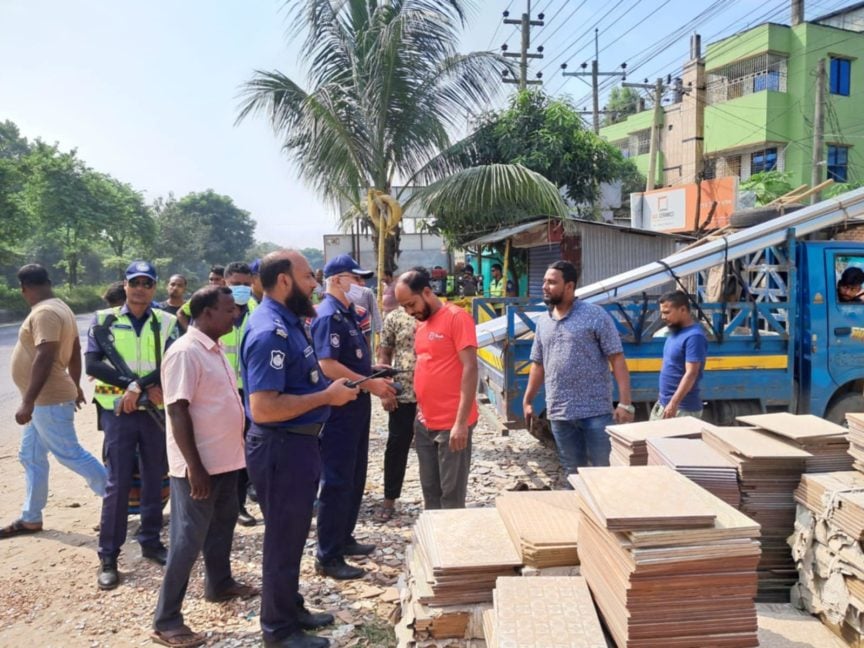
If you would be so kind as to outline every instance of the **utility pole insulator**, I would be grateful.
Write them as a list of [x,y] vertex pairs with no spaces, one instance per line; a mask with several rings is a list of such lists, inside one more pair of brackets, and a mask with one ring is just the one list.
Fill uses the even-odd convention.
[[[542,48],[538,48],[538,53],[529,53],[530,45],[530,33],[531,27],[541,27],[545,24],[543,20],[531,20],[531,2],[528,0],[526,12],[522,14],[519,20],[506,17],[510,14],[506,11],[503,24],[521,26],[521,45],[519,53],[504,52],[503,56],[509,58],[516,58],[520,59],[518,79],[503,78],[503,82],[510,84],[519,83],[519,90],[524,90],[529,85],[542,85],[542,80],[528,80],[528,59],[544,59]],[[543,18],[542,14],[538,17]]]

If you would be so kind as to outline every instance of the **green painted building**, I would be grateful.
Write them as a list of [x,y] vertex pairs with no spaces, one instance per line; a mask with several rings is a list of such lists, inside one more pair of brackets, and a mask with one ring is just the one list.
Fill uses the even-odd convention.
[[[824,112],[824,146],[820,179],[829,177],[841,182],[864,182],[864,17],[864,1],[814,20],[791,25],[766,23],[708,45],[703,58],[685,64],[682,86],[690,92],[665,106],[660,139],[657,185],[661,186],[693,181],[698,168],[695,160],[700,157],[706,178],[738,175],[742,180],[759,171],[775,169],[789,171],[794,187],[811,181],[814,110],[816,103],[818,61],[824,58],[827,72]],[[600,135],[616,145],[646,174],[648,166],[652,112],[648,110],[629,117],[626,121],[601,129]],[[698,137],[698,120],[702,119],[702,141]]]

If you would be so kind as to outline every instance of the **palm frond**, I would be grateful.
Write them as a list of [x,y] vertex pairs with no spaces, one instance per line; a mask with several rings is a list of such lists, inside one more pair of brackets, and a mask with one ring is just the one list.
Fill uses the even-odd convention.
[[563,219],[567,216],[567,208],[556,186],[541,175],[519,165],[493,164],[469,168],[450,175],[426,187],[416,189],[406,205],[406,209],[419,209],[434,216],[436,228],[456,245],[485,232],[532,217],[545,216]]

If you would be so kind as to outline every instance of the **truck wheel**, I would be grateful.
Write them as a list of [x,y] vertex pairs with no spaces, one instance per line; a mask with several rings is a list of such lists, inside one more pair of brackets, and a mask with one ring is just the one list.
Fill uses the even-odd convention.
[[752,415],[764,413],[758,400],[724,400],[711,402],[706,409],[703,418],[705,421],[719,426],[735,426],[740,424],[737,420],[738,416]]
[[852,412],[864,412],[864,395],[856,392],[850,392],[838,397],[829,405],[824,418],[829,421],[843,426],[847,426],[846,414]]
[[802,204],[792,203],[785,206],[782,211],[776,207],[759,207],[737,211],[731,215],[730,220],[731,227],[736,228],[745,228],[762,223],[782,215],[787,214],[802,208]]

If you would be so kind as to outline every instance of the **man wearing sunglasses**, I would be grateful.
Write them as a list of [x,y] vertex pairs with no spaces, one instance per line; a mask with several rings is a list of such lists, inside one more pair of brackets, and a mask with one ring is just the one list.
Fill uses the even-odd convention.
[[[139,457],[141,485],[140,508],[141,524],[136,538],[141,546],[142,556],[161,565],[165,564],[167,552],[159,536],[163,520],[161,496],[162,479],[167,469],[165,432],[152,408],[163,409],[159,367],[165,351],[178,334],[176,317],[152,306],[157,278],[155,268],[147,261],[136,261],[129,265],[125,274],[126,303],[122,306],[98,311],[91,326],[85,355],[86,373],[96,379],[94,398],[99,406],[100,419],[105,435],[105,454],[107,458],[108,480],[101,514],[98,550],[101,564],[98,580],[99,589],[114,589],[119,583],[117,558],[126,539],[129,490],[137,451]],[[118,356],[125,368],[111,363],[110,356]],[[107,327],[111,337],[103,335]]]

